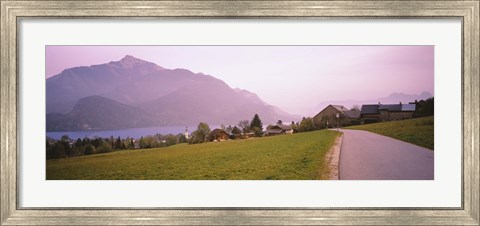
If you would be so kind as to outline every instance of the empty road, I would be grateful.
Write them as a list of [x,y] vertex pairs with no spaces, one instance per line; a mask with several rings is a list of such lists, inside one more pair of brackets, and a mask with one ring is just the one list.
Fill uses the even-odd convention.
[[344,134],[340,155],[339,172],[339,178],[342,180],[429,180],[434,179],[434,152],[428,149],[395,139],[365,131],[357,130],[341,130]]

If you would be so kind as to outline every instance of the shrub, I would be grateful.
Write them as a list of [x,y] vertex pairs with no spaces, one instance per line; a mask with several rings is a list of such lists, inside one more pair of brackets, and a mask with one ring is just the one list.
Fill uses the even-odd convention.
[[86,155],[90,155],[95,153],[95,151],[96,151],[94,146],[90,144],[87,144],[87,146],[85,148],[84,154]]
[[97,148],[97,153],[104,153],[111,152],[112,150],[112,148],[110,144],[106,142],[103,142],[102,145]]
[[361,124],[360,120],[354,119],[355,120],[351,120],[351,125],[360,125]]

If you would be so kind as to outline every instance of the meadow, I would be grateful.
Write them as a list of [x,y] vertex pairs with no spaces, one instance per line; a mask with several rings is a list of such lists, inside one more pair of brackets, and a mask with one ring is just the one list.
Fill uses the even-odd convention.
[[434,116],[419,118],[412,119],[386,122],[367,124],[355,126],[346,127],[346,129],[352,129],[365,130],[397,139],[411,143],[433,150],[434,148]]
[[305,180],[328,179],[329,171],[325,156],[340,133],[327,130],[318,131],[241,140],[232,140],[199,144],[180,144],[162,148],[121,151],[70,158],[46,160],[46,180]]

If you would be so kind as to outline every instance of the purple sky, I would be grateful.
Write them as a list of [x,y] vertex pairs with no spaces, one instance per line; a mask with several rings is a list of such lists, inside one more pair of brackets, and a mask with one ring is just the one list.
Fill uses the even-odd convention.
[[291,113],[299,113],[323,101],[340,100],[359,100],[374,99],[384,97],[394,92],[400,92],[408,94],[418,94],[425,91],[434,94],[434,46],[46,46],[46,77],[48,78],[59,73],[66,68],[106,63],[119,60],[126,55],[132,55],[141,59],[153,62],[165,68],[185,68],[197,73],[209,74],[224,81],[233,88],[242,88],[256,93],[265,101]]

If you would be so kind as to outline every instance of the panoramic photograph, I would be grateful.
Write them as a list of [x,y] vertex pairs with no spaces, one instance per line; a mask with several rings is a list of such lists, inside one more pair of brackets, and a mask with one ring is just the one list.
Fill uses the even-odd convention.
[[152,46],[69,46],[51,45],[45,47],[46,125],[46,180],[434,180],[434,46],[427,45],[405,46]]

